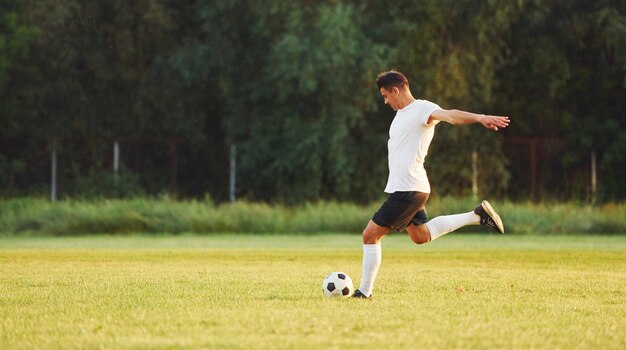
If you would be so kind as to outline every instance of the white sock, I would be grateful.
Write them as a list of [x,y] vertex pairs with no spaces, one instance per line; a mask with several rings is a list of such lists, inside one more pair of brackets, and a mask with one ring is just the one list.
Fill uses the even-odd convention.
[[439,216],[434,218],[426,223],[431,235],[431,241],[443,235],[468,225],[476,225],[480,224],[480,217],[472,211],[466,213],[453,215]]
[[381,243],[376,244],[363,244],[363,251],[362,277],[359,289],[364,295],[368,297],[371,295],[375,279],[382,260],[382,256]]

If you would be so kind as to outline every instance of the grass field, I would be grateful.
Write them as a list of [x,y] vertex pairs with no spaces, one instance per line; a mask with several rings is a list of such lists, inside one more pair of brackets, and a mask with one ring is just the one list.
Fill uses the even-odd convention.
[[626,349],[626,236],[535,236],[451,234],[425,246],[412,245],[405,235],[397,234],[383,240],[383,261],[373,300],[328,300],[321,296],[321,281],[328,272],[340,270],[349,273],[359,285],[362,246],[358,235],[307,235],[122,236],[0,238],[0,349],[47,348],[203,348],[226,349],[404,349],[460,348]]

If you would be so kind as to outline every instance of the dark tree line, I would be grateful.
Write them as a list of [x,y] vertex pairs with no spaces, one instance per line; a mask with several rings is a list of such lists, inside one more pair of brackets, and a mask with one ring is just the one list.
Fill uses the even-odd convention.
[[[380,196],[386,177],[386,138],[393,113],[383,104],[373,82],[378,72],[395,67],[408,75],[414,94],[446,107],[510,116],[514,123],[500,135],[477,127],[439,126],[427,163],[435,193],[458,195],[471,194],[473,166],[477,164],[480,194],[518,199],[587,199],[590,195],[592,154],[597,164],[598,199],[623,200],[626,196],[626,182],[622,181],[626,165],[626,1],[481,0],[359,1],[185,1],[158,0],[104,1],[0,0],[0,197],[48,192],[52,149],[58,154],[59,189],[62,196],[124,196],[142,194],[174,193],[182,197],[228,198],[230,146],[237,145],[237,196],[250,199],[296,203],[321,199],[368,201]],[[113,143],[121,145],[121,173],[112,174]]]

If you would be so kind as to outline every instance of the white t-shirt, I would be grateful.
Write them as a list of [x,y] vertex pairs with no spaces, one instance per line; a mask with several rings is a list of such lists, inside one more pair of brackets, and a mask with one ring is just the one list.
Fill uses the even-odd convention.
[[429,118],[432,112],[440,108],[437,104],[424,100],[417,100],[400,110],[398,110],[390,126],[388,146],[388,157],[389,175],[387,184],[384,191],[388,193],[399,191],[416,191],[430,193],[430,186],[424,166],[424,162],[435,130],[435,125],[440,121],[434,120],[427,124]]

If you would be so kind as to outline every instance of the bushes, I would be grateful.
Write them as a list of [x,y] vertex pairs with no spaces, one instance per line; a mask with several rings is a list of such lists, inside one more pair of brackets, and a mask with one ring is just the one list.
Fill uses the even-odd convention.
[[[359,234],[381,203],[364,206],[347,203],[321,202],[292,207],[259,203],[240,202],[216,205],[209,201],[178,201],[167,198],[149,198],[126,200],[66,200],[54,203],[30,197],[0,201],[0,225],[4,235],[32,234],[67,235],[99,233],[123,234],[139,232],[150,233],[180,233],[185,232],[202,233],[301,233],[342,232]],[[594,206],[578,204],[542,204],[495,202],[495,206],[503,218],[508,233],[536,234],[569,233],[626,233],[626,204],[608,204],[601,206]],[[445,197],[432,199],[428,205],[429,217],[464,212],[472,209],[478,204],[474,200]],[[470,227],[469,231],[486,231],[484,227]]]

